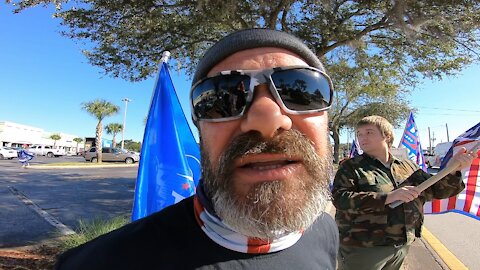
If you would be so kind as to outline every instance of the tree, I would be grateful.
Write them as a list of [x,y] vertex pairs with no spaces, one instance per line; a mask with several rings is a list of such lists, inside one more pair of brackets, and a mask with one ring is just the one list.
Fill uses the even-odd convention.
[[480,54],[478,31],[480,20],[480,4],[474,0],[445,1],[439,0],[370,1],[322,0],[307,1],[283,0],[274,4],[267,0],[241,1],[228,0],[168,1],[104,1],[98,0],[73,2],[66,0],[39,0],[33,1],[20,0],[7,2],[15,4],[17,13],[32,6],[52,3],[56,5],[57,11],[54,15],[62,20],[62,24],[67,27],[64,34],[72,38],[91,41],[93,45],[84,50],[91,64],[99,66],[115,77],[119,76],[134,81],[143,79],[155,73],[163,51],[168,50],[175,54],[176,59],[194,68],[197,60],[212,43],[234,30],[256,27],[278,29],[298,35],[320,56],[333,55],[340,49],[361,50],[384,56],[384,60],[398,67],[405,76],[414,77],[418,75],[439,76],[458,70]]
[[[358,51],[355,55],[349,56],[330,65],[330,70],[332,78],[336,83],[335,99],[329,112],[330,116],[330,133],[334,142],[334,161],[338,163],[340,154],[339,147],[340,141],[339,139],[341,130],[345,128],[352,129],[361,118],[373,114],[382,116],[391,122],[394,126],[398,126],[403,120],[407,118],[409,113],[412,109],[407,104],[405,97],[410,91],[399,86],[397,82],[402,79],[401,74],[394,68],[390,65],[385,64],[378,56],[369,56]],[[355,66],[349,63],[350,59],[354,59]]]
[[116,134],[117,134],[123,130],[123,125],[119,123],[109,123],[105,128],[107,134],[113,135],[112,143],[114,148],[116,147],[116,139],[115,141]]
[[48,137],[53,140],[54,140],[54,149],[56,146],[56,142],[61,139],[61,136],[58,134],[52,134]]
[[96,136],[95,140],[96,148],[97,162],[100,163],[102,162],[102,142],[101,144],[102,138],[102,122],[105,117],[114,115],[120,110],[119,106],[115,105],[114,104],[102,99],[98,99],[90,102],[82,103],[82,108],[95,117],[98,121],[96,128]]
[[125,148],[126,149],[131,151],[140,152],[141,150],[142,144],[140,142],[136,142],[132,140],[125,140],[124,144]]
[[76,152],[78,155],[79,151],[79,143],[83,142],[83,138],[81,138],[77,137],[72,140],[75,142],[76,142]]
[[[81,1],[79,5],[61,5],[70,1],[38,0],[34,1],[20,0],[14,2],[17,12],[36,5],[54,3],[58,9],[55,14],[66,28],[63,32],[67,37],[91,42],[84,52],[90,63],[100,67],[109,75],[135,81],[142,80],[156,73],[163,51],[170,50],[180,66],[191,72],[198,60],[210,45],[230,32],[246,28],[259,27],[284,30],[300,37],[324,62],[329,74],[333,75],[338,98],[349,97],[348,104],[339,104],[333,109],[332,130],[333,139],[352,117],[360,114],[356,110],[371,113],[365,106],[370,102],[375,102],[383,112],[392,106],[398,109],[406,109],[405,97],[422,77],[442,79],[445,75],[454,74],[472,62],[480,60],[480,2],[473,0],[445,1],[441,0],[427,0],[423,1],[405,0],[374,1],[320,0],[305,1],[295,0],[282,0],[274,2],[265,0],[236,1],[232,0],[162,1]],[[337,79],[344,74],[333,74],[340,69],[362,73],[354,80]],[[355,85],[355,91],[350,88],[355,80],[363,84]],[[376,66],[363,70],[371,63],[362,61],[372,61]],[[390,94],[384,97],[376,93],[384,91]],[[401,119],[401,114],[391,120]]]

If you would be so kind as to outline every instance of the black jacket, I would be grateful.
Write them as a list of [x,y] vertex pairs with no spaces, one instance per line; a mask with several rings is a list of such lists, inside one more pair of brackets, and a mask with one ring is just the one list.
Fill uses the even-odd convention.
[[158,269],[293,269],[325,269],[334,270],[336,265],[336,256],[338,248],[338,232],[335,222],[328,214],[324,214],[308,229],[297,243],[291,247],[278,252],[266,254],[248,254],[236,252],[225,248],[210,240],[201,229],[195,220],[192,196],[157,213],[131,223],[121,228],[68,251],[61,255],[58,260],[55,269],[60,270],[72,270],[83,269],[87,270]]

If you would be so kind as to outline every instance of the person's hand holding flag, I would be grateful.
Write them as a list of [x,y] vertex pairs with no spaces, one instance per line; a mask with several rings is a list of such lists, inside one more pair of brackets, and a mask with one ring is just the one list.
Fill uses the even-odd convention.
[[450,174],[454,174],[458,171],[460,171],[466,168],[470,167],[470,166],[475,158],[479,157],[479,148],[478,150],[479,145],[478,144],[472,148],[475,148],[468,151],[465,147],[463,147],[450,159],[446,165],[446,167],[452,166],[452,164],[454,164],[458,163],[458,166]]
[[[478,144],[473,149],[469,151],[463,146],[449,161],[446,166],[452,175],[457,173],[457,172],[469,167],[472,163],[474,159],[478,157]],[[413,186],[409,185],[394,190],[388,193],[385,203],[385,205],[395,202],[397,203],[393,207],[403,202],[409,202],[417,198],[424,189],[429,187],[427,185]],[[432,185],[437,181],[429,181]],[[442,177],[435,177],[440,179]]]

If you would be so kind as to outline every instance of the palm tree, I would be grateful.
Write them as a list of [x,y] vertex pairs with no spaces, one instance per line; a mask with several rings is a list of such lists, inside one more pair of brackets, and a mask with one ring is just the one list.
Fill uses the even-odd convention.
[[97,162],[100,163],[102,162],[102,148],[101,139],[103,127],[102,126],[102,121],[105,117],[114,115],[120,110],[119,106],[102,99],[98,99],[90,102],[82,103],[82,109],[84,109],[98,120],[98,123],[96,127],[96,137],[95,141],[96,147]]
[[61,139],[61,136],[58,134],[51,134],[49,138],[53,140],[54,140],[54,148],[56,148],[56,142]]
[[79,143],[83,142],[83,138],[82,138],[76,137],[78,138],[74,138],[73,141],[77,143],[76,146],[76,152],[78,156],[79,151],[78,147]]
[[116,143],[115,139],[116,135],[117,134],[123,130],[123,125],[119,123],[109,123],[105,128],[107,134],[113,135],[112,143],[114,148],[116,147]]

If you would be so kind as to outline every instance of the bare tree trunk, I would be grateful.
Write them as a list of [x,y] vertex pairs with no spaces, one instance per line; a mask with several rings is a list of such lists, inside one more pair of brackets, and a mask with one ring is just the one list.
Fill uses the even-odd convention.
[[340,145],[339,138],[339,128],[335,126],[333,126],[331,130],[332,132],[332,136],[334,143],[334,154],[333,152],[334,163],[337,164],[339,163],[339,149]]
[[102,133],[102,122],[100,119],[99,121],[96,128],[96,142],[95,140],[96,147],[97,163],[102,163],[102,145],[101,141]]
[[112,142],[113,148],[116,148],[116,140],[115,139],[116,135],[114,132],[113,135]]

